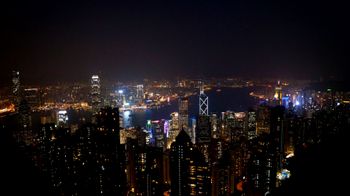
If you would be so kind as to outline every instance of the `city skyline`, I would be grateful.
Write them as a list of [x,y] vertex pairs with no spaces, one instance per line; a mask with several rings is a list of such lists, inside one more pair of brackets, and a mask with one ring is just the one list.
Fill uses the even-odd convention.
[[[176,82],[162,81],[149,81],[145,83],[136,83],[121,84],[112,88],[105,88],[99,81],[104,79],[97,75],[92,75],[90,85],[60,85],[35,88],[22,87],[21,74],[13,70],[12,91],[1,96],[0,121],[0,130],[6,163],[9,173],[5,173],[4,178],[9,187],[29,187],[21,189],[10,188],[12,193],[19,193],[23,190],[38,194],[49,195],[61,194],[66,195],[169,195],[296,195],[319,192],[317,187],[326,184],[334,186],[340,181],[331,182],[340,175],[331,172],[344,154],[341,142],[348,130],[350,93],[341,89],[325,87],[321,89],[314,88],[312,82],[296,83],[230,79],[201,81],[185,79]],[[17,165],[23,163],[12,158],[18,158],[26,160],[24,168],[32,166],[32,169],[20,170]],[[327,174],[326,178],[314,179],[314,175],[321,170]],[[335,193],[344,189],[327,188],[326,190]],[[32,184],[45,179],[46,183]],[[15,180],[24,176],[23,182]],[[7,180],[13,178],[16,182]],[[306,180],[312,183],[302,183]]]
[[348,63],[344,49],[348,43],[348,31],[343,24],[347,21],[345,7],[340,4],[326,4],[318,1],[270,2],[215,2],[207,1],[199,3],[191,2],[142,2],[131,3],[108,1],[95,3],[65,2],[45,2],[41,1],[31,2],[11,1],[4,4],[5,11],[1,13],[4,31],[1,32],[3,53],[0,63],[2,68],[0,80],[1,84],[6,83],[10,77],[9,72],[13,70],[19,70],[23,73],[24,81],[52,83],[52,76],[56,76],[53,82],[71,81],[83,81],[92,74],[102,74],[107,79],[121,79],[164,78],[180,76],[234,76],[300,78],[300,79],[311,78],[316,79],[333,76],[342,79],[346,79],[345,71]]
[[30,1],[15,0],[2,3],[0,14],[1,31],[0,36],[0,116],[1,192],[6,195],[51,195],[190,196],[273,196],[306,195],[342,195],[346,190],[347,146],[350,127],[350,82],[347,53],[350,32],[346,25],[350,19],[346,4],[342,2],[256,0],[218,1],[184,1],[180,0],[116,1],[111,0],[91,1]]

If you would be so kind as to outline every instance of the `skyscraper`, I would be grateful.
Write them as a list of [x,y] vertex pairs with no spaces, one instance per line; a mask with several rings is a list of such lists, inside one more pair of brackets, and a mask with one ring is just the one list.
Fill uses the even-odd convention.
[[143,84],[140,84],[136,86],[136,98],[137,102],[140,102],[138,103],[142,102],[142,101],[144,97],[144,88]]
[[171,116],[171,120],[169,122],[169,133],[167,139],[167,148],[169,149],[171,144],[175,141],[175,139],[179,132],[179,114],[176,112],[172,112],[170,116]]
[[282,105],[282,87],[280,81],[278,81],[277,86],[275,88],[274,99],[277,105]]
[[216,114],[211,114],[210,116],[211,132],[212,138],[218,138],[219,136],[218,120],[218,118]]
[[200,83],[200,87],[199,104],[199,115],[204,115],[208,116],[208,97],[209,96],[205,95],[204,90],[204,85],[201,81]]
[[16,109],[17,113],[18,111],[18,109],[20,101],[20,75],[19,71],[12,71],[12,91],[13,101],[15,105]]
[[282,106],[277,106],[271,109],[270,128],[270,135],[271,133],[273,138],[274,136],[274,140],[276,143],[276,148],[278,164],[278,169],[281,169],[283,164],[283,160],[285,143],[285,108]]
[[91,78],[91,101],[92,109],[93,113],[97,113],[99,110],[101,106],[101,90],[100,79],[98,75],[93,75]]
[[209,116],[201,115],[198,118],[197,122],[196,131],[195,136],[196,134],[196,145],[201,153],[203,153],[206,162],[208,163],[209,161],[209,152],[211,140],[211,131],[210,118]]
[[188,98],[183,97],[179,99],[179,129],[184,129],[188,134],[189,120],[189,114],[188,112],[189,102]]
[[57,125],[61,127],[66,127],[68,122],[68,115],[66,110],[60,110],[59,112],[58,110],[57,117]]
[[198,115],[196,130],[196,143],[210,143],[211,139],[211,128],[210,117],[208,116],[204,116],[200,115],[199,117]]
[[124,152],[120,144],[119,112],[118,108],[112,108],[108,107],[100,110],[96,116],[97,126],[97,130],[99,133],[99,137],[97,138],[97,142],[96,149],[98,157],[97,158],[98,168],[101,169],[98,177],[99,183],[98,192],[104,193],[106,195],[118,194],[123,195],[126,187],[126,181],[124,160]]
[[171,194],[179,196],[184,195],[189,195],[190,189],[188,185],[189,169],[191,154],[193,147],[191,140],[187,133],[182,129],[179,134],[176,138],[176,141],[171,145],[170,160],[170,168],[173,168],[170,170],[171,184]]
[[246,122],[247,120],[246,127],[247,131],[248,139],[252,139],[256,137],[257,136],[256,119],[256,112],[254,111],[248,111],[248,112],[246,116]]
[[40,92],[38,88],[25,88],[23,92],[24,96],[24,97],[27,101],[29,105],[32,109],[36,108],[41,105],[40,101],[41,102]]
[[177,137],[175,142],[171,145],[170,158],[170,165],[171,191],[171,195],[175,195],[179,196],[184,195],[210,195],[210,170],[208,166],[202,153],[192,144],[191,139],[187,133],[182,129]]

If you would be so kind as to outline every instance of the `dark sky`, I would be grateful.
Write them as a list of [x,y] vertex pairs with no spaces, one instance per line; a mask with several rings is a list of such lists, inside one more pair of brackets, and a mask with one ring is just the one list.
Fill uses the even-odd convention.
[[1,84],[9,83],[11,70],[15,68],[20,70],[24,81],[28,83],[88,80],[91,74],[99,73],[111,80],[126,79],[137,79],[145,77],[162,78],[181,76],[223,76],[227,75],[246,76],[272,76],[305,78],[332,75],[345,76],[348,64],[349,24],[348,6],[340,1],[287,1],[251,0],[237,1],[182,1],[178,0],[148,1],[99,1],[95,2],[85,1],[56,1],[12,1],[1,3],[0,14],[1,29],[0,80]]

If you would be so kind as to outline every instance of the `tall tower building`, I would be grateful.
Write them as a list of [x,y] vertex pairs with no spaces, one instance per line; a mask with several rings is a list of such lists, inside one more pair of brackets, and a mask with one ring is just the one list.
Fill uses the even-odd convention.
[[202,153],[192,145],[191,139],[185,131],[181,130],[175,141],[171,146],[170,157],[170,165],[171,191],[171,195],[175,195],[179,196],[184,195],[210,195],[210,170],[208,166]]
[[19,71],[12,71],[12,92],[13,102],[15,105],[15,109],[18,114],[18,120],[19,126],[20,126],[18,130],[13,132],[15,138],[18,143],[26,144],[27,145],[31,144],[32,140],[32,135],[33,137],[31,126],[31,108],[29,107],[28,102],[24,99],[22,89],[20,83],[20,75]]
[[140,84],[136,86],[136,98],[138,102],[142,102],[142,101],[144,98],[144,88],[143,84]]
[[204,85],[201,81],[200,83],[200,87],[199,104],[199,115],[203,115],[208,116],[208,97],[209,96],[205,95],[204,90]]
[[172,112],[170,116],[171,116],[171,120],[169,122],[169,133],[167,139],[167,148],[169,149],[173,141],[174,143],[175,139],[179,132],[179,116],[177,112]]
[[275,88],[274,99],[278,105],[282,105],[282,86],[280,82],[281,81],[278,81],[277,86]]
[[93,113],[97,113],[99,110],[101,106],[101,90],[100,79],[98,75],[93,75],[91,78],[91,101],[92,109]]
[[67,127],[68,123],[68,115],[66,110],[61,110],[57,112],[57,125],[60,127]]
[[96,139],[97,167],[101,169],[98,174],[97,186],[98,192],[102,195],[124,195],[126,186],[125,182],[126,182],[124,158],[124,151],[120,143],[119,109],[107,107],[100,110],[96,115],[96,124],[98,133],[98,137]]
[[247,131],[248,139],[254,139],[257,135],[257,129],[256,124],[257,126],[256,116],[256,112],[251,110],[250,112],[249,110],[246,116],[246,122],[247,120],[246,127]]
[[189,102],[188,98],[183,97],[179,99],[179,128],[180,130],[183,129],[188,133],[189,123],[189,114],[188,110],[189,106]]
[[195,132],[196,138],[196,144],[199,150],[204,156],[207,163],[209,162],[209,152],[211,140],[211,130],[210,117],[205,115],[200,115],[197,120],[196,133]]
[[211,134],[212,138],[218,138],[219,136],[218,120],[218,118],[216,114],[211,114],[210,117],[211,130]]
[[285,108],[282,106],[277,106],[271,109],[270,124],[270,133],[274,138],[276,143],[277,159],[278,161],[277,168],[280,169],[283,167],[283,157],[285,153],[284,149],[285,145]]
[[21,100],[20,99],[20,75],[19,71],[12,71],[12,93],[13,99],[16,109],[17,113],[18,111],[19,105]]
[[210,117],[208,116],[199,115],[197,119],[196,132],[196,143],[210,143],[211,139],[211,128]]
[[171,186],[171,194],[180,196],[183,195],[189,195],[190,189],[188,185],[189,179],[189,170],[190,162],[193,146],[190,138],[186,132],[182,129],[177,137],[175,142],[171,144],[170,159],[170,168],[173,168],[170,170]]

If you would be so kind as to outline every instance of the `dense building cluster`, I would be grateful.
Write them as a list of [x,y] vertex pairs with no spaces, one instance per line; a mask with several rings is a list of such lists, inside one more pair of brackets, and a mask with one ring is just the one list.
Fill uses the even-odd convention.
[[[270,100],[260,104],[248,111],[239,112],[227,111],[220,114],[208,114],[208,98],[201,87],[200,97],[199,114],[190,121],[188,110],[188,98],[183,97],[179,99],[179,110],[171,114],[169,120],[151,120],[143,127],[126,128],[121,126],[119,109],[110,107],[96,108],[100,103],[97,76],[92,77],[92,115],[88,118],[77,118],[77,126],[70,126],[67,111],[58,112],[55,121],[34,122],[27,102],[21,101],[16,112],[1,118],[1,131],[10,131],[27,157],[47,182],[49,194],[56,195],[183,195],[277,195],[296,176],[301,175],[294,162],[308,149],[326,142],[329,138],[341,136],[349,129],[350,112],[348,103],[344,100],[349,95],[343,92],[319,91],[303,91],[303,99],[296,98],[297,104],[290,100],[285,106],[280,83],[276,88],[276,96]],[[137,89],[139,100],[143,97],[143,86],[139,85]],[[21,100],[17,90],[14,90],[15,101]],[[14,89],[20,82],[14,78]]]

